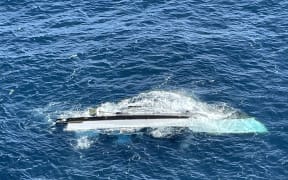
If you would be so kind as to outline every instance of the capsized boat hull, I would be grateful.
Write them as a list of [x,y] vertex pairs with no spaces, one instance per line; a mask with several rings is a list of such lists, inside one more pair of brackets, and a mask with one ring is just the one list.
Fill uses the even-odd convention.
[[111,116],[81,117],[75,118],[59,119],[56,121],[56,125],[64,125],[64,130],[69,131],[77,131],[94,130],[111,129],[134,128],[136,129],[141,128],[150,128],[173,127],[186,127],[194,132],[198,132],[218,134],[223,134],[227,133],[231,134],[254,133],[264,133],[268,131],[265,126],[254,118],[244,118],[216,120],[202,119],[194,119],[188,116],[182,115],[120,115],[118,116]]

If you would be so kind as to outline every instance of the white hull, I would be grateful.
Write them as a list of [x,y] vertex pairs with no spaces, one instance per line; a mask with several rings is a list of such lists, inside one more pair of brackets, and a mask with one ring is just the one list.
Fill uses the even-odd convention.
[[66,131],[75,131],[92,130],[111,129],[134,128],[136,129],[141,128],[149,128],[172,127],[186,127],[190,129],[194,132],[199,132],[219,134],[228,133],[234,134],[247,133],[264,133],[268,131],[265,126],[254,118],[233,119],[215,120],[197,120],[189,118],[177,119],[172,118],[170,119],[145,119],[123,120],[110,120],[92,121],[72,122],[68,122],[65,128]]

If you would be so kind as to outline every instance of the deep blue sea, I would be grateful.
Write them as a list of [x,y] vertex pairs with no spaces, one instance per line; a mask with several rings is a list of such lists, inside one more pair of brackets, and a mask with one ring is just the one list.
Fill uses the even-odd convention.
[[[131,1],[101,0],[97,1],[87,0],[79,1],[53,0],[1,0],[0,5],[0,180],[27,179],[172,179],[288,179],[288,6],[288,0],[241,0],[237,1],[229,0],[178,0],[137,0]],[[89,108],[107,104],[114,107],[124,100],[130,98],[139,99],[139,94],[145,95],[148,99],[169,105],[177,100],[165,101],[173,94],[179,94],[178,105],[184,104],[186,97],[190,96],[202,105],[198,110],[205,106],[214,107],[213,111],[208,110],[201,112],[208,116],[227,113],[227,109],[235,109],[256,118],[266,126],[269,132],[262,134],[211,134],[187,132],[188,131],[120,134],[85,134],[55,130],[53,122],[57,117],[84,113]]]

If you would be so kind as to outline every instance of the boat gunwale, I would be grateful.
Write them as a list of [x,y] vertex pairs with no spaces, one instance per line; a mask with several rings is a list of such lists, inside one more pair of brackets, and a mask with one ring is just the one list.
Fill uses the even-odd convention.
[[118,115],[100,116],[81,117],[62,118],[60,118],[56,119],[56,124],[60,124],[73,123],[88,121],[104,121],[108,120],[112,121],[123,120],[133,120],[142,119],[146,120],[151,119],[186,119],[190,117],[191,116],[185,115],[168,115],[170,114],[164,115],[128,115],[124,114],[126,115]]

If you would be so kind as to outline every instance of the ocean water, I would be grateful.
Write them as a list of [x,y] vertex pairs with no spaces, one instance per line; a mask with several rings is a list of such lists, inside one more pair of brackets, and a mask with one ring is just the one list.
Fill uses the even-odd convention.
[[[288,108],[288,22],[288,1],[261,0],[251,1],[246,0],[234,1],[225,0],[215,1],[154,1],[150,0],[120,1],[75,1],[1,0],[0,5],[0,175],[0,180],[13,179],[288,179],[288,126],[287,122]],[[53,123],[56,117],[86,115],[89,108],[100,107],[108,111],[121,107],[127,101],[149,106],[154,110],[177,111],[187,108],[206,117],[226,117],[232,114],[246,114],[256,118],[266,126],[269,132],[264,134],[231,134],[217,135],[170,129],[154,129],[150,131],[125,133],[67,132],[55,130]]]

